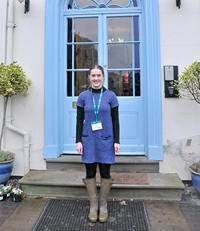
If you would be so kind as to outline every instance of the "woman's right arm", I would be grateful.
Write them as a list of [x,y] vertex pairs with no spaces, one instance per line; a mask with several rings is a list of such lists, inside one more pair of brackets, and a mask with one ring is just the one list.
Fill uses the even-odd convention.
[[84,108],[82,107],[77,106],[77,117],[76,130],[76,134],[77,152],[82,155],[83,153],[82,138],[81,140],[82,136],[83,123],[84,119]]

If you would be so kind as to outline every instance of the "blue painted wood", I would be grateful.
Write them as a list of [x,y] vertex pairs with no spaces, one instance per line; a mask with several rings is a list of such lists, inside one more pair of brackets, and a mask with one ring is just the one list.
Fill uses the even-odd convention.
[[[134,95],[131,97],[118,97],[120,105],[121,136],[121,155],[126,154],[145,154],[144,149],[144,128],[143,123],[144,119],[143,106],[143,97],[134,97]],[[76,101],[77,97],[72,96],[64,99],[64,119],[64,148],[63,153],[76,153],[74,141],[75,141],[75,122],[76,110],[72,108],[72,101]],[[97,16],[99,19],[98,23],[99,50],[99,64],[103,66],[106,64],[105,69],[105,73],[107,77],[107,71],[116,70],[126,70],[128,69],[108,69],[107,44],[117,44],[115,43],[108,42],[107,35],[107,18],[113,17],[113,14],[101,14]],[[133,40],[133,41],[123,42],[120,44],[133,44],[137,42]],[[75,11],[73,15],[71,11],[69,18],[77,18]],[[140,68],[135,68],[134,66],[131,68],[127,68],[131,71],[140,70]],[[128,16],[125,14],[115,14],[114,16],[121,17]],[[106,78],[104,85],[108,88],[108,78]],[[95,16],[86,14],[85,17],[93,17]],[[83,44],[81,43],[76,43],[72,42],[66,44]],[[129,13],[128,17],[132,17],[135,15]],[[72,71],[76,70],[73,67],[71,70]],[[138,44],[142,41],[137,41]],[[128,124],[126,123],[132,121]]]
[[[67,95],[63,88],[64,84],[66,87],[66,66],[65,47],[60,44],[64,45],[66,40],[63,29],[65,20],[66,19],[62,16],[67,14],[67,10],[63,11],[62,9],[67,9],[68,1],[64,0],[46,0],[46,14],[45,37],[45,119],[45,131],[44,158],[55,158],[59,156],[65,148],[70,149],[70,147],[63,147],[63,143],[64,131],[71,129],[63,126],[64,122],[64,103],[62,99]],[[142,84],[142,91],[144,94],[144,108],[143,106],[145,116],[144,120],[145,136],[145,152],[151,160],[152,159],[159,160],[163,158],[162,141],[162,125],[161,102],[161,86],[160,63],[159,27],[158,0],[143,0],[141,3],[141,9],[129,8],[124,11],[124,9],[103,9],[103,13],[115,14],[115,15],[123,13],[124,15],[143,12],[142,23],[141,28],[143,32],[140,40],[142,41],[141,46],[143,52],[141,55],[142,62],[141,72],[145,79],[141,80],[147,84]],[[102,9],[92,9],[93,14],[100,13]],[[77,15],[83,15],[82,11],[77,11]],[[85,10],[84,13],[91,12],[91,10]],[[69,124],[74,122],[72,121],[68,121]]]
[[145,56],[146,54],[145,73],[147,86],[146,103],[146,107],[147,121],[146,119],[147,127],[146,135],[147,147],[147,151],[149,159],[156,160],[163,160],[162,133],[162,110],[161,77],[161,71],[160,42],[159,19],[159,0],[148,1],[150,0],[143,0],[143,6],[145,18],[144,20],[145,26]]
[[[60,56],[65,57],[61,50],[60,44],[64,42],[62,34],[63,28],[64,28],[63,23],[64,23],[63,10],[66,6],[66,0],[46,0],[46,7],[45,30],[45,84],[44,95],[45,99],[44,112],[44,131],[45,135],[44,140],[44,158],[55,158],[59,156],[62,152],[63,136],[63,127],[62,129],[63,119],[62,112],[63,110],[61,98],[63,93],[60,89],[60,85],[62,85],[62,82],[59,77],[63,75],[64,68],[63,67],[62,60],[59,58]],[[61,52],[59,55],[59,50]]]

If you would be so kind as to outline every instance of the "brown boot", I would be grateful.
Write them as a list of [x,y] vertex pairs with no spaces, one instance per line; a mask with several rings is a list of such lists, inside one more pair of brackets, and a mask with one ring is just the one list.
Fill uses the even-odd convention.
[[112,180],[111,178],[109,179],[101,178],[101,182],[100,195],[100,201],[99,199],[100,204],[100,208],[99,221],[102,222],[106,222],[108,218],[107,203],[107,198],[112,184]]
[[98,217],[97,215],[98,209],[98,201],[97,197],[96,182],[96,178],[92,178],[90,179],[83,179],[83,181],[85,184],[88,192],[90,203],[90,209],[88,217],[91,222],[96,222]]

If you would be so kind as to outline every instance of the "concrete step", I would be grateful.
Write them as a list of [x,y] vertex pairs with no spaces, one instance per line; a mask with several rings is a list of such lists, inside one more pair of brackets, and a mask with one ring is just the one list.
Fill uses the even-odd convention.
[[[33,196],[53,198],[87,198],[87,193],[84,185],[81,179],[85,177],[85,173],[81,171],[60,171],[48,170],[40,171],[31,171],[19,181],[23,189],[28,196]],[[155,200],[180,200],[182,192],[183,192],[184,186],[177,174],[146,173],[142,173],[146,176],[147,183],[143,183],[139,182],[134,184],[129,183],[125,184],[115,182],[112,186],[110,194],[110,198],[134,199]],[[141,176],[141,173],[135,173],[136,178]]]
[[[139,172],[152,173],[159,172],[159,161],[148,160],[146,156],[116,156],[116,162],[113,166],[112,164],[111,170],[115,172]],[[85,169],[83,164],[81,160],[81,156],[79,155],[62,155],[58,158],[52,159],[47,159],[46,161],[48,170],[54,170],[69,171],[73,170],[80,171],[84,171]]]

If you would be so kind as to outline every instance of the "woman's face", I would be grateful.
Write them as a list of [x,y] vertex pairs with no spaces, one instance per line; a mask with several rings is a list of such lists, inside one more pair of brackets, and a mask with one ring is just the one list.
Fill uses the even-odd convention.
[[92,69],[89,75],[88,76],[88,77],[90,81],[91,87],[95,89],[100,89],[102,87],[104,78],[104,75],[103,75],[101,70],[96,68],[94,69]]

